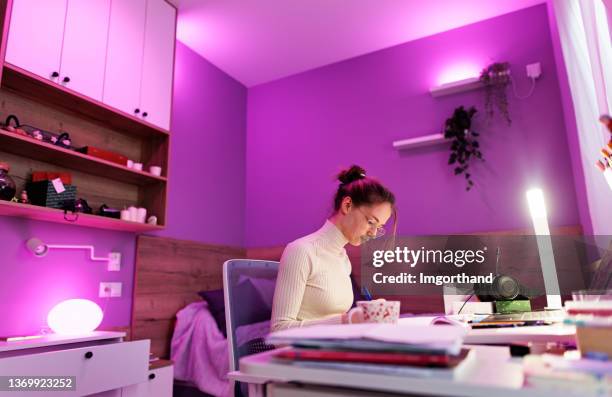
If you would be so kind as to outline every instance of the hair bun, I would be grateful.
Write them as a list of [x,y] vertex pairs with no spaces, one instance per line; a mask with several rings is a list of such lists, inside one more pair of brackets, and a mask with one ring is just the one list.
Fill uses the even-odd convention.
[[357,180],[364,179],[366,175],[366,170],[361,167],[357,165],[352,165],[351,167],[342,171],[338,174],[337,179],[343,184],[348,184]]

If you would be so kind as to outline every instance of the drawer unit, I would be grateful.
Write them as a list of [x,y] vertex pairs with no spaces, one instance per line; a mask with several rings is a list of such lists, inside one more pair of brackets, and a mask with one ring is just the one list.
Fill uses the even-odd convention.
[[[81,396],[120,388],[130,385],[147,381],[148,373],[148,360],[150,344],[150,340],[141,340],[132,342],[113,343],[37,353],[32,351],[24,350],[21,355],[0,359],[0,374],[4,375],[27,376],[76,376],[76,391],[65,392],[53,392],[53,396]],[[19,392],[19,396],[40,396],[42,392]]]

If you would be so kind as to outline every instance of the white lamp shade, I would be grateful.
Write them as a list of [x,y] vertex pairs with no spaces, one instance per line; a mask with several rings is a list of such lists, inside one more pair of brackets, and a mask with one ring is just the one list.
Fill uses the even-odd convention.
[[71,335],[84,334],[94,331],[100,324],[103,318],[103,313],[100,307],[94,302],[84,299],[69,299],[61,302],[52,308],[47,317],[47,324],[57,334]]

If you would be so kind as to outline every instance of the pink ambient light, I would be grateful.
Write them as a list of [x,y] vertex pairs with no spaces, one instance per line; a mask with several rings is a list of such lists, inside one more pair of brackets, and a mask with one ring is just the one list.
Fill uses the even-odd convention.
[[83,299],[70,299],[61,302],[52,308],[47,317],[47,324],[56,334],[70,335],[85,334],[94,331],[100,324],[103,318],[103,313],[100,307],[95,303],[89,300]]
[[467,63],[462,63],[460,64],[456,64],[446,68],[441,72],[437,80],[437,85],[442,85],[446,84],[460,81],[473,78],[478,78],[480,74],[481,67],[475,64]]

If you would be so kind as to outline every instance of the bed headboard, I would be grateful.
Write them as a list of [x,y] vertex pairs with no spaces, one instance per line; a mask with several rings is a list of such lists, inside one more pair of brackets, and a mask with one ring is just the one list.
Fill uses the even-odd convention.
[[222,289],[222,265],[228,259],[245,257],[245,250],[241,248],[214,245],[160,237],[138,236],[137,245],[131,330],[131,339],[151,339],[151,353],[161,358],[170,358],[170,344],[176,313],[188,304],[201,299],[197,293],[203,290]]

